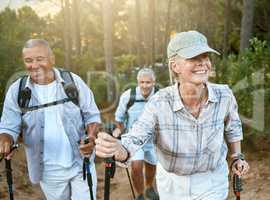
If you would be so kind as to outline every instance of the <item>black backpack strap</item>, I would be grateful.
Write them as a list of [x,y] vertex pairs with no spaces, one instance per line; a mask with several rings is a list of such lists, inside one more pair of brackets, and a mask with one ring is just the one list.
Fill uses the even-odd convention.
[[28,75],[23,75],[25,76],[21,77],[19,85],[18,96],[17,102],[21,110],[22,109],[26,108],[30,105],[29,104],[31,97],[31,91],[28,87],[24,87],[26,86],[26,82],[27,82]]
[[131,87],[130,90],[131,88],[130,93],[130,97],[126,107],[126,113],[127,113],[130,107],[135,103],[136,99],[136,87]]
[[154,95],[159,89],[159,88],[156,84],[154,87]]
[[79,106],[79,93],[74,81],[73,76],[72,78],[71,72],[63,69],[58,69],[62,78],[64,79],[64,82],[62,84],[65,92],[67,96],[75,105]]
[[[132,105],[136,102],[147,102],[147,100],[143,99],[137,99],[136,101],[136,87],[131,87],[130,90],[130,97],[128,102],[126,106],[125,117],[126,115],[126,121],[128,121],[129,115],[128,116],[128,111]],[[159,89],[158,85],[157,87],[156,85],[154,88],[154,93],[156,93]]]
[[[140,100],[136,100],[136,87],[132,87],[129,89],[131,89],[130,93],[130,97],[126,107],[126,113],[125,111],[126,115],[128,111],[131,106],[136,102],[147,102],[147,100],[142,99]],[[154,89],[154,93],[156,93],[159,89],[159,87],[155,85]]]
[[27,75],[23,76],[20,80],[18,95],[18,104],[21,110],[22,110],[22,114],[27,113],[25,112],[37,110],[41,108],[47,107],[59,104],[62,104],[66,102],[71,101],[76,105],[79,106],[79,95],[78,90],[72,77],[71,72],[67,71],[68,70],[59,69],[60,74],[64,81],[62,85],[67,96],[68,97],[61,100],[60,100],[48,103],[42,105],[38,105],[29,107],[29,103],[31,98],[31,91],[28,87],[24,87],[26,86],[27,79],[28,77]]

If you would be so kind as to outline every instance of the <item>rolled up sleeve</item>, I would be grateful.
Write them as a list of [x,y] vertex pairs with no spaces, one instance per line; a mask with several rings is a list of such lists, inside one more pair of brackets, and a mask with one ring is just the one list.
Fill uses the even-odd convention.
[[225,134],[227,139],[229,143],[236,142],[242,140],[243,138],[242,124],[238,113],[238,106],[235,98],[231,90],[231,95],[230,100],[229,107],[227,115],[225,119]]
[[143,145],[147,143],[148,140],[154,136],[156,130],[155,130],[157,122],[157,118],[156,111],[157,113],[156,107],[156,103],[155,99],[151,99],[145,106],[143,111],[139,118],[138,119],[133,125],[131,129],[129,129],[129,132],[123,135],[121,140],[122,144],[129,152],[131,158],[135,153],[136,151],[143,147]]
[[6,94],[0,124],[0,134],[6,133],[7,134],[11,135],[13,138],[14,142],[16,142],[19,135],[21,131],[21,124],[22,120],[21,115],[21,111],[17,104],[18,82],[18,81],[11,85]]

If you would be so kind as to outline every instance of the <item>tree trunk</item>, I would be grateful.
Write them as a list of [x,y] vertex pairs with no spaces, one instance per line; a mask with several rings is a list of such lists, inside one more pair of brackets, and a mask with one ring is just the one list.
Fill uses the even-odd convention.
[[[105,58],[106,70],[108,75],[112,75],[113,71],[113,59],[112,54],[113,56],[112,47],[112,29],[113,19],[112,21],[113,15],[112,8],[112,4],[111,0],[104,0],[102,1],[103,11],[103,16],[104,36],[104,44]],[[107,83],[107,99],[110,103],[113,99],[113,86],[112,81],[109,76]]]
[[73,0],[72,6],[73,16],[73,20],[74,34],[75,50],[76,55],[80,55],[81,53],[81,41],[80,24],[80,14],[79,9],[81,0]]
[[137,33],[137,51],[138,59],[137,61],[140,66],[144,65],[143,64],[142,49],[142,36],[141,15],[140,10],[141,12],[140,0],[136,0],[136,17]]
[[240,52],[243,52],[244,49],[249,47],[249,40],[251,39],[252,35],[253,20],[255,7],[255,0],[244,0],[243,3],[243,12],[241,24],[241,35],[240,44]]
[[167,51],[167,46],[169,37],[170,27],[170,14],[171,10],[172,0],[169,0],[167,9],[167,13],[166,22],[165,29],[164,42],[163,53],[163,57],[162,62],[164,67],[166,65]]
[[224,31],[223,48],[223,57],[226,57],[228,53],[229,49],[229,34],[231,30],[231,0],[226,0],[225,4],[224,13],[224,20],[225,18],[224,27]]
[[64,45],[65,53],[64,51],[65,57],[65,68],[70,69],[71,69],[71,45],[70,28],[70,5],[69,0],[61,0],[61,2],[63,14],[64,27],[63,30],[64,41]]
[[149,0],[149,7],[150,25],[149,27],[151,28],[150,33],[150,43],[151,41],[150,48],[151,46],[150,51],[149,58],[150,56],[149,62],[150,60],[150,65],[153,67],[155,63],[155,11],[156,13],[155,9],[155,5],[156,7],[155,2],[156,4],[155,0]]

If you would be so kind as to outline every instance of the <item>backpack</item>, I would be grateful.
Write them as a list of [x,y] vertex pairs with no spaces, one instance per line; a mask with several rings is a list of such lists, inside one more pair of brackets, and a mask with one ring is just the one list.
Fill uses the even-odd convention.
[[[126,111],[125,112],[127,116],[128,111],[132,105],[136,102],[147,102],[147,100],[143,99],[138,100],[137,98],[136,100],[136,87],[132,87],[129,89],[131,89],[130,93],[130,97],[126,107]],[[159,89],[158,85],[157,87],[156,85],[154,88],[154,93],[156,93]]]
[[20,108],[23,114],[29,111],[38,110],[38,109],[64,103],[70,101],[72,101],[75,105],[79,106],[79,95],[78,90],[76,86],[70,71],[65,70],[61,69],[56,69],[60,71],[60,76],[65,80],[62,84],[64,91],[67,96],[68,97],[61,100],[59,100],[52,102],[40,105],[33,106],[29,106],[29,104],[31,97],[31,90],[27,87],[25,87],[28,76],[28,75],[23,76],[20,80],[19,86],[18,97],[17,101]]

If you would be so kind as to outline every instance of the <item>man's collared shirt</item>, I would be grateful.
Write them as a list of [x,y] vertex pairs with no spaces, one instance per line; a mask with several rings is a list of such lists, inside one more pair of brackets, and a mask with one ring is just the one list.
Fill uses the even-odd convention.
[[190,114],[183,104],[179,95],[178,84],[165,88],[156,93],[145,106],[143,112],[138,119],[133,125],[128,134],[122,135],[122,143],[129,152],[131,156],[153,136],[159,161],[166,171],[172,172],[178,175],[188,175],[200,172],[205,172],[214,169],[226,160],[227,150],[225,139],[230,143],[242,140],[242,125],[238,114],[236,101],[234,95],[227,85],[223,85],[207,83],[208,95],[208,100],[201,110],[200,115],[196,118]]
[[[6,133],[12,136],[14,141],[16,141],[21,131],[23,134],[23,141],[25,145],[29,175],[32,183],[38,183],[41,179],[44,166],[43,160],[44,154],[44,124],[45,118],[44,113],[44,109],[35,110],[22,115],[22,113],[17,103],[20,79],[19,79],[10,86],[6,95],[0,124],[0,133]],[[95,103],[93,93],[83,81],[80,77],[72,73],[73,78],[79,93],[79,104],[80,108],[71,101],[63,104],[61,119],[66,133],[72,148],[74,161],[80,165],[82,165],[82,157],[79,151],[79,146],[78,141],[85,136],[85,128],[88,124],[101,122],[100,117],[100,113]],[[58,70],[54,69],[56,81],[56,99],[62,99],[67,97],[62,84],[64,82]],[[40,105],[36,91],[35,93],[34,85],[28,76],[26,85],[32,92],[29,106]]]

